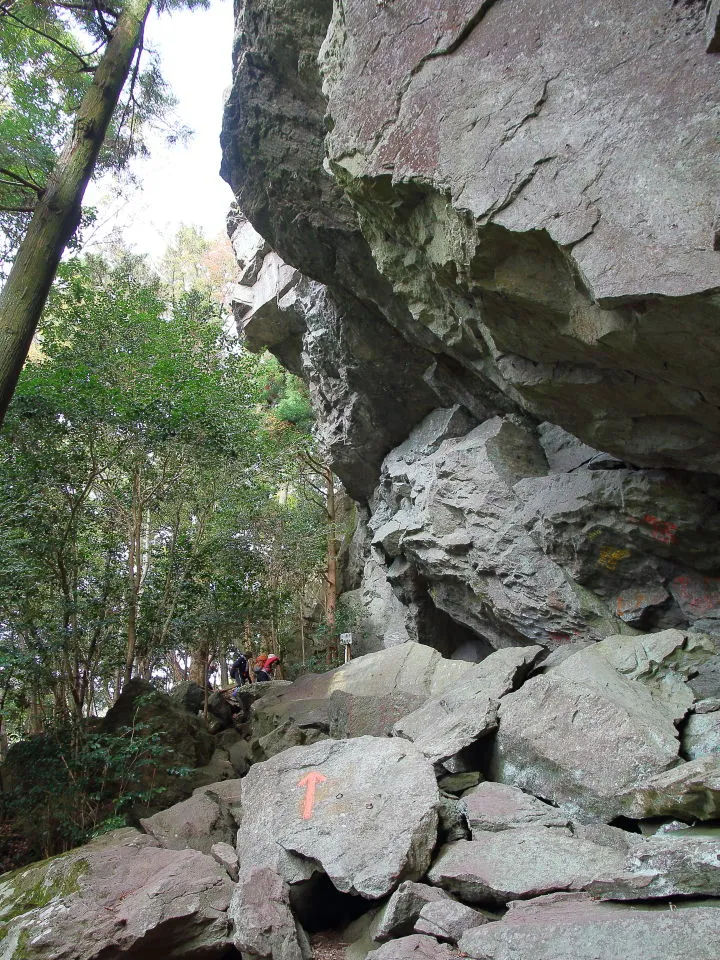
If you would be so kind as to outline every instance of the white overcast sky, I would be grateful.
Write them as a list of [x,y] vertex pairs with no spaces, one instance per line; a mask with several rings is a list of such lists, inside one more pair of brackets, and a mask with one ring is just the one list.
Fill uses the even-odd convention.
[[231,54],[233,30],[233,0],[212,0],[210,10],[181,10],[171,14],[152,15],[146,30],[146,43],[160,54],[162,72],[178,102],[176,116],[195,133],[186,146],[167,146],[160,136],[151,144],[151,158],[133,164],[139,185],[129,192],[128,198],[119,202],[110,182],[91,184],[86,193],[85,203],[99,208],[98,226],[92,235],[91,244],[105,238],[114,230],[120,230],[124,240],[137,252],[159,257],[182,223],[196,225],[210,238],[224,231],[226,213],[232,198],[230,188],[219,178],[220,154],[219,140],[224,92],[231,83]]

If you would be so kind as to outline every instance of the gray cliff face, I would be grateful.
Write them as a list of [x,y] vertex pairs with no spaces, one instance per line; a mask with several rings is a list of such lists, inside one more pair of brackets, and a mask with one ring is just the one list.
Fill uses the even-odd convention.
[[719,480],[720,464],[720,255],[717,231],[718,5],[665,0],[563,3],[559,0],[385,0],[248,0],[238,4],[234,84],[225,110],[223,169],[244,215],[231,223],[241,267],[235,314],[251,349],[268,348],[309,383],[324,448],[351,496],[363,504],[364,577],[350,598],[364,610],[376,646],[418,639],[454,656],[477,657],[496,647],[538,643],[549,648],[619,633],[676,627],[720,632]]

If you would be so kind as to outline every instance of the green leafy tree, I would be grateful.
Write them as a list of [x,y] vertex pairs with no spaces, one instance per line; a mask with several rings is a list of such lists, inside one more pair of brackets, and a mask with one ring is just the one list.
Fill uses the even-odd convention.
[[[141,90],[147,94],[157,86],[152,76],[141,78],[139,60],[142,51],[144,27],[153,0],[123,0],[116,7],[85,0],[70,4],[43,4],[39,14],[34,3],[6,0],[0,7],[0,26],[23,30],[34,37],[33,44],[50,42],[77,63],[77,71],[90,77],[73,117],[72,126],[61,152],[51,163],[49,156],[65,110],[58,111],[51,92],[50,120],[40,124],[40,135],[32,145],[26,170],[21,157],[6,156],[5,188],[12,191],[5,214],[32,214],[0,297],[0,424],[4,418],[62,256],[80,222],[84,192],[96,166],[128,77],[131,81],[126,104],[120,106],[115,140],[126,130],[129,143],[135,138],[143,112]],[[17,81],[18,71],[29,67],[10,52],[18,48],[10,46],[4,51],[9,63],[15,67],[14,95],[12,76],[6,85],[5,110],[10,126],[31,122],[33,113],[27,91]],[[64,30],[59,10],[70,12],[98,45],[87,57],[79,53],[68,29]],[[208,0],[158,0],[159,8],[178,5],[206,6]],[[81,84],[62,85],[62,70],[53,75],[71,101]],[[27,36],[21,50],[32,43]]]

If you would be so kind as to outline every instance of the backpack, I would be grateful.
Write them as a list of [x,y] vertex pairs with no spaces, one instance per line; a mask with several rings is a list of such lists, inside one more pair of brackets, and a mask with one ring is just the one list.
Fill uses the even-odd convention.
[[254,671],[263,670],[269,655],[261,653],[256,658],[254,664]]

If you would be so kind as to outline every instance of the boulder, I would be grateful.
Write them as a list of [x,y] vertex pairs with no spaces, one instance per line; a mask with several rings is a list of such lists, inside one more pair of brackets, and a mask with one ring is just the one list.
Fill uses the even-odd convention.
[[191,714],[196,715],[203,709],[204,701],[204,691],[198,684],[193,681],[183,681],[170,689],[169,694],[170,698]]
[[201,786],[193,792],[193,797],[201,796],[206,794],[231,816],[236,826],[241,823],[242,800],[242,779],[226,779],[225,780]]
[[209,695],[207,704],[209,717],[208,720],[210,729],[212,733],[217,733],[230,727],[233,721],[233,711],[228,701],[221,691],[215,690]]
[[212,845],[210,852],[212,857],[225,868],[231,880],[237,882],[239,874],[237,853],[233,845],[225,842],[217,842]]
[[456,944],[466,931],[496,919],[455,901],[449,899],[426,903],[421,910],[419,917],[415,925],[415,932],[432,936],[441,941],[449,941]]
[[231,843],[235,840],[236,825],[225,804],[209,791],[205,790],[148,818],[139,820],[142,828],[157,841],[161,847],[174,850],[193,849],[209,854],[213,845],[220,842]]
[[637,819],[670,816],[683,820],[711,820],[720,818],[720,758],[716,755],[708,755],[677,766],[666,772],[647,779],[628,789],[618,797],[619,807],[629,816]]
[[292,885],[309,878],[317,871],[324,871],[338,890],[376,900],[388,894],[402,879],[417,879],[426,871],[436,839],[438,791],[432,767],[411,744],[395,739],[363,737],[346,741],[327,740],[311,746],[293,748],[251,768],[243,783],[243,829],[247,820],[252,826],[254,842],[238,851],[242,869],[267,865]]
[[[133,730],[141,730],[144,737],[155,739],[156,761],[138,768],[140,774],[131,788],[147,796],[148,791],[157,791],[135,809],[137,814],[147,816],[189,796],[195,787],[218,780],[224,775],[216,763],[207,768],[213,759],[215,744],[203,719],[188,712],[183,705],[157,689],[152,684],[135,677],[126,685],[117,701],[100,722],[101,732],[122,735]],[[190,771],[185,775],[177,775],[176,770]]]
[[215,737],[218,749],[224,750],[235,772],[236,777],[243,777],[249,768],[251,759],[251,749],[248,740],[232,727],[222,732]]
[[266,866],[242,871],[229,905],[228,914],[234,925],[234,946],[249,958],[268,960],[304,960],[301,945],[302,934],[290,908],[288,886],[279,876]]
[[607,826],[595,825],[572,825],[568,828],[531,826],[495,832],[473,831],[473,840],[446,844],[428,875],[429,880],[471,902],[498,904],[560,891],[587,891],[606,899],[631,900],[720,895],[720,867],[716,838],[686,835],[682,832],[646,838]]
[[385,459],[376,493],[371,501],[373,542],[389,557],[409,561],[428,584],[434,605],[475,635],[477,645],[496,649],[519,644],[538,644],[552,648],[580,636],[595,640],[623,630],[624,624],[611,609],[573,582],[562,564],[544,553],[542,537],[533,537],[526,528],[527,495],[514,489],[523,478],[545,476],[549,468],[534,431],[515,417],[492,417],[460,437],[451,436],[438,443],[426,443],[427,425],[434,413]]
[[424,705],[395,724],[393,734],[413,741],[416,747],[433,763],[440,763],[459,753],[485,735],[497,728],[497,712],[500,699],[524,679],[543,648],[538,646],[498,650],[479,663],[471,666],[462,680],[439,697],[431,699]]
[[376,942],[382,942],[411,933],[423,907],[429,903],[451,900],[450,896],[443,890],[421,883],[405,881],[394,892],[380,913],[373,934]]
[[712,712],[695,712],[688,717],[682,733],[682,746],[683,754],[691,761],[707,755],[720,755],[720,710]]
[[458,956],[449,945],[440,943],[432,937],[418,934],[414,934],[387,943],[367,954],[366,960],[454,960]]
[[568,826],[569,818],[560,811],[548,804],[514,787],[504,784],[492,782],[484,782],[463,794],[461,802],[469,825],[472,831],[491,832],[529,826]]
[[657,835],[647,839],[634,838],[630,840],[623,870],[617,877],[607,879],[599,878],[585,888],[595,896],[611,900],[633,900],[701,896],[720,897],[720,856],[716,837],[703,837],[688,835],[683,831]]
[[442,776],[438,781],[439,788],[446,793],[457,795],[463,794],[479,784],[483,779],[482,774],[478,771],[470,771]]
[[381,696],[353,694],[343,690],[334,690],[330,697],[329,724],[329,735],[336,739],[345,739],[361,736],[390,736],[394,726],[401,718],[410,714],[424,702],[424,697],[404,692],[396,692]]
[[492,760],[493,778],[516,786],[556,804],[580,819],[612,819],[620,814],[631,816],[626,791],[680,764],[677,725],[691,705],[694,697],[686,679],[696,666],[714,656],[714,645],[701,635],[671,630],[652,635],[613,637],[577,653],[547,673],[530,679],[521,689],[501,700],[500,725]]
[[171,850],[158,847],[152,838],[124,829],[63,855],[5,875],[0,882],[0,957],[31,957],[35,960],[93,960],[100,956],[120,956],[142,960],[148,955],[204,959],[223,957],[231,943],[227,911],[233,886],[224,868],[209,857],[195,850]]
[[439,841],[446,842],[462,839],[469,839],[470,835],[463,805],[459,799],[453,796],[441,795],[438,808],[439,822]]
[[669,910],[666,905],[640,907],[598,902],[586,894],[554,894],[526,902],[515,902],[501,921],[473,929],[464,934],[459,945],[464,955],[475,960],[591,960],[632,957],[636,960],[715,960],[720,932],[720,905],[717,901],[679,902]]
[[[453,661],[445,658],[437,651],[427,646],[409,642],[392,648],[361,656],[340,667],[322,674],[305,674],[293,683],[270,689],[266,695],[252,703],[253,730],[260,739],[281,727],[287,731],[293,728],[300,731],[315,729],[327,735],[345,736],[347,730],[352,736],[384,735],[396,720],[429,698],[456,684],[473,665],[464,661]],[[296,744],[303,742],[301,734],[294,733]]]
[[624,852],[574,836],[570,830],[562,828],[525,827],[512,830],[485,833],[473,831],[473,841],[460,841],[444,846],[427,875],[430,881],[457,895],[467,903],[504,904],[511,900],[534,897],[557,890],[583,890],[596,878],[621,872],[624,862]]

